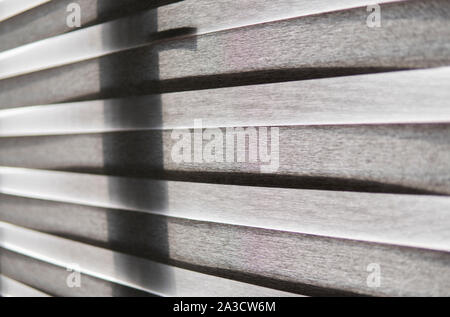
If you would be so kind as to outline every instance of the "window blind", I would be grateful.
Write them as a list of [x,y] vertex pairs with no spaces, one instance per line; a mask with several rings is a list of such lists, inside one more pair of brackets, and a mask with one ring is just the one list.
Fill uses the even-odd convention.
[[[368,0],[275,0],[100,1],[96,0],[22,1],[0,0],[0,295],[10,296],[450,296],[450,137],[450,18],[450,2],[443,0],[372,1]],[[80,27],[71,27],[67,21],[72,3],[79,7]],[[375,5],[379,9],[381,27],[370,27],[368,20]],[[179,137],[187,134],[189,147],[183,147],[182,162],[176,159]],[[204,135],[215,134],[216,147],[212,156],[204,153],[212,141]],[[268,156],[271,161],[252,161],[253,149],[258,149],[256,157]],[[80,273],[80,285],[71,285],[70,276]],[[237,134],[229,144],[227,130]]]

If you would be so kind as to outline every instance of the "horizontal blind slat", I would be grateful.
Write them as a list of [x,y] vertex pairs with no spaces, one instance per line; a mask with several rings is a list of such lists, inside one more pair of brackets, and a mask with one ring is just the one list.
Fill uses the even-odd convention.
[[0,22],[7,19],[38,6],[46,3],[51,0],[2,0],[0,3]]
[[[0,33],[0,52],[62,34],[67,32],[77,30],[67,24],[67,19],[72,12],[68,12],[69,5],[75,1],[71,0],[59,0],[57,1],[49,1],[45,4],[35,8],[6,21],[1,22]],[[112,20],[134,13],[171,2],[171,0],[154,0],[150,1],[132,0],[109,1],[95,0],[77,0],[76,2],[80,7],[81,12],[80,19],[81,27],[86,27]],[[13,0],[10,2],[18,2],[21,0]]]
[[14,252],[1,248],[0,251],[0,257],[2,265],[2,272],[20,282],[41,290],[53,296],[72,297],[92,297],[96,296],[101,297],[121,296],[132,297],[155,297],[156,295],[134,289],[83,274],[81,276],[81,287],[68,287],[67,283],[67,279],[73,272],[69,272],[67,268],[54,265]]
[[[76,263],[80,273],[85,274],[154,294],[165,296],[252,296],[256,297],[267,296],[287,296],[292,294],[275,290],[217,277],[162,264],[148,260],[127,255],[65,239],[12,225],[7,223],[0,222],[0,233],[2,237],[0,241],[0,247],[58,266],[69,268]],[[201,283],[203,287],[199,288],[197,283]]]
[[207,183],[224,183],[245,185],[328,189],[423,194],[450,194],[450,185],[448,177],[449,169],[448,165],[450,149],[449,137],[450,127],[444,123],[431,125],[379,125],[345,126],[279,127],[279,168],[269,173],[261,174],[261,167],[268,164],[259,161],[255,163],[240,162],[175,162],[172,158],[172,152],[177,140],[172,139],[172,131],[143,131],[82,135],[12,138],[0,138],[0,165],[6,166],[60,170],[128,176],[158,178],[193,181]]
[[[337,125],[374,124],[450,123],[450,94],[447,83],[450,79],[450,68],[444,67],[434,69],[396,72],[293,82],[214,89],[119,99],[90,101],[61,104],[40,105],[9,110],[0,110],[0,137],[41,135],[80,134],[119,131],[166,129],[193,129],[195,120],[202,120],[202,128],[248,127],[261,126]],[[156,111],[159,106],[162,111]]]
[[[236,186],[123,178],[108,176],[20,169],[0,167],[0,192],[4,194],[100,207],[138,211],[154,214],[194,220],[293,232],[323,236],[394,244],[450,251],[450,235],[447,230],[450,223],[446,219],[450,199],[445,197],[357,193]],[[423,231],[423,225],[432,230]]]
[[[322,77],[410,68],[418,68],[448,65],[450,57],[445,41],[429,41],[430,37],[445,40],[450,34],[449,21],[450,7],[447,1],[429,1],[425,3],[413,1],[392,4],[383,10],[386,14],[384,27],[374,30],[364,25],[367,15],[365,8],[286,20],[197,36],[192,36],[126,51],[96,59],[14,78],[3,80],[0,89],[0,99],[4,101],[2,107],[52,103],[83,98],[104,98],[164,91],[188,90],[307,78]],[[278,49],[281,44],[283,48],[282,54]],[[435,10],[439,5],[438,16]]]
[[46,297],[50,296],[46,294],[27,285],[23,284],[8,277],[0,274],[0,296],[5,297]]
[[[152,37],[156,37],[154,33],[186,28],[192,29],[197,35],[280,19],[292,18],[298,14],[302,15],[329,11],[337,8],[342,9],[362,5],[372,4],[374,0],[341,0],[338,5],[326,5],[321,1],[313,7],[305,10],[304,3],[289,1],[285,1],[280,4],[263,3],[259,2],[260,8],[254,7],[252,12],[243,11],[222,2],[211,4],[203,3],[187,4],[183,1],[168,8],[155,9],[106,23],[97,25],[39,41],[0,53],[0,80],[6,78],[89,59],[152,43]],[[201,13],[192,15],[190,21],[180,16],[186,16],[186,10]],[[248,18],[250,14],[252,18]]]
[[[448,269],[449,253],[362,242],[260,229],[154,216],[148,214],[99,208],[37,200],[2,196],[2,202],[9,201],[11,213],[8,218],[4,211],[0,217],[2,221],[12,219],[21,225],[107,248],[129,253],[163,262],[177,263],[180,267],[232,279],[307,295],[353,294],[402,296],[445,295],[449,291]],[[367,266],[371,263],[378,263],[382,269],[383,287],[371,288],[365,283],[368,275]],[[47,224],[44,217],[52,215],[54,222]],[[124,225],[128,231],[123,232]]]

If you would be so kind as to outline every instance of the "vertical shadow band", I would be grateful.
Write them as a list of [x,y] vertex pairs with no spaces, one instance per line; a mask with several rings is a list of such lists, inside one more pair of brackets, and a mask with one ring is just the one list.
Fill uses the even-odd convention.
[[[164,203],[167,193],[165,188],[161,185],[157,188],[140,188],[138,193],[133,191],[136,189],[124,187],[119,184],[109,183],[109,195],[115,195],[121,200],[126,201],[132,199],[145,200],[144,204],[153,205],[160,205]],[[131,235],[136,234],[133,230],[137,224],[134,222],[143,218],[136,219],[135,217],[124,217],[122,213],[114,213],[114,211],[109,211],[107,216],[108,230],[108,238],[110,246],[114,248],[115,244],[132,239]],[[120,82],[124,80],[121,76],[120,69],[127,65],[127,61],[111,58],[102,60],[99,66],[100,80],[100,86],[102,91],[115,91],[120,94],[121,87],[114,87],[114,82]],[[123,147],[120,143],[121,139],[117,133],[112,133],[103,135],[104,167],[104,172],[114,176],[116,167],[121,165],[121,158],[127,153],[122,153]],[[136,272],[136,268],[130,267],[126,267],[126,263],[121,263],[119,259],[115,257],[114,262],[116,269],[131,275],[138,275],[142,281],[147,281],[152,284],[151,277],[156,275],[160,276],[160,281],[170,283],[170,276],[163,276],[168,272]],[[127,32],[133,32],[133,28],[146,27],[149,35],[153,33],[157,32],[157,14],[155,10],[151,17],[142,26],[140,21],[133,21],[133,25],[127,27]],[[138,154],[141,147],[149,147],[159,152],[161,146],[161,142],[156,142],[153,137],[151,140],[145,140],[131,144],[127,144],[125,148],[132,148],[131,152]],[[146,56],[144,60],[131,64],[138,65],[141,63],[152,63],[153,76],[158,77],[158,58],[157,54],[151,54],[151,56]],[[162,107],[160,98],[154,98],[152,106],[153,120],[162,120],[161,107]],[[122,116],[122,111],[133,112],[133,104],[129,104],[124,107],[117,108],[120,113],[108,114],[120,119]],[[158,223],[158,231],[163,235],[167,237],[167,225],[162,223]],[[112,35],[126,36],[123,30],[114,30],[113,35],[110,34],[106,35],[110,40]],[[122,288],[118,287],[113,290],[113,296],[125,296],[122,291]],[[99,1],[99,12],[104,12],[104,6],[108,5],[108,1]],[[163,163],[162,160],[158,162],[154,162],[156,168],[162,168]],[[148,220],[143,226],[151,228],[154,224]],[[168,242],[159,240],[158,243],[164,243],[168,254]],[[156,242],[151,240],[146,243],[151,244]],[[134,70],[130,73],[139,72],[139,70]],[[133,250],[137,254],[140,250]],[[162,288],[170,287],[170,285],[166,285]],[[119,67],[115,63],[121,63]]]

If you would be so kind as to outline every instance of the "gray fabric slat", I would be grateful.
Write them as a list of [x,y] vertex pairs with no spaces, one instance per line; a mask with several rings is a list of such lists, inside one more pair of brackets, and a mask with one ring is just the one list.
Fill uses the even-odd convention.
[[[8,250],[48,263],[65,268],[75,267],[81,273],[161,296],[242,296],[264,297],[269,296],[290,296],[295,295],[289,293],[213,276],[175,267],[93,246],[23,228],[0,221],[0,246]],[[199,283],[202,287],[198,287]]]
[[34,106],[15,109],[0,110],[0,137],[18,136],[72,134],[119,131],[165,129],[183,129],[194,128],[194,120],[202,120],[202,128],[265,126],[328,125],[415,123],[450,123],[450,91],[447,84],[450,79],[450,67],[429,69],[322,79],[272,84],[213,89],[129,98]]
[[[450,250],[449,222],[447,212],[450,202],[449,197],[358,193],[331,191],[305,190],[222,185],[126,178],[108,176],[0,167],[0,192],[5,194],[92,206],[130,210],[185,219],[284,231],[339,238],[385,243],[447,251]],[[423,227],[430,228],[426,232]]]
[[66,281],[71,273],[66,268],[60,267],[44,262],[4,249],[0,249],[0,257],[2,272],[12,277],[16,280],[44,291],[52,296],[75,297],[109,297],[114,296],[141,297],[154,296],[154,295],[100,279],[83,274],[81,276],[81,287],[68,287]]
[[395,125],[279,127],[279,169],[271,173],[261,176],[261,167],[268,163],[250,163],[246,162],[178,163],[174,162],[171,155],[172,150],[177,141],[171,138],[171,131],[144,131],[81,135],[16,138],[0,138],[0,165],[7,166],[60,170],[140,177],[155,177],[167,179],[251,185],[383,192],[402,193],[422,193],[449,194],[450,190],[448,161],[450,150],[449,138],[450,130],[447,124],[434,125]]
[[[264,22],[295,17],[296,13],[300,14],[308,12],[320,13],[335,8],[350,8],[360,5],[372,4],[374,0],[342,0],[336,5],[325,5],[322,0],[311,8],[298,1],[283,1],[278,4],[265,4],[260,1],[251,0],[240,4],[243,8],[255,6],[252,11],[243,10],[222,2],[212,4],[198,1],[184,2],[178,6],[141,12],[135,15],[61,35],[35,42],[0,54],[0,79],[7,78],[40,70],[76,62],[109,54],[123,50],[138,47],[154,41],[154,33],[168,31],[180,28],[190,28],[194,34],[202,34]],[[186,11],[196,11],[201,14],[190,14],[191,20],[186,21],[183,17]],[[60,15],[61,20],[66,16]],[[126,7],[125,3],[121,4]]]
[[[182,39],[173,40],[92,60],[1,81],[0,98],[2,108],[59,102],[71,100],[115,97],[163,91],[185,90],[309,78],[401,69],[448,65],[449,53],[445,40],[449,36],[450,6],[447,1],[434,0],[430,1],[411,1],[387,4],[383,8],[384,27],[375,29],[369,28],[365,25],[367,13],[365,8],[361,8],[267,23],[197,36],[187,36]],[[277,49],[283,45],[282,53]]]
[[[82,9],[82,29],[70,29],[65,22],[67,1],[0,0],[0,295],[115,296],[287,296],[298,295],[450,296],[450,196],[450,121],[448,84],[450,60],[450,2],[446,0],[381,0],[381,28],[370,28],[365,24],[374,0],[278,0],[243,0],[232,6],[230,0],[78,1]],[[203,128],[254,127],[279,129],[279,168],[267,171],[267,163],[174,162],[172,130],[193,129],[194,119],[202,119]],[[83,287],[70,289],[66,283],[68,265],[81,264]],[[373,287],[368,283],[373,265],[381,270],[381,285]],[[234,149],[234,155],[250,148]]]
[[0,22],[22,13],[33,8],[44,4],[51,0],[4,0],[0,2]]
[[46,297],[50,296],[46,294],[29,286],[22,283],[16,281],[4,275],[0,275],[0,296],[5,297]]
[[[309,295],[346,295],[351,294],[405,296],[410,295],[426,296],[439,295],[448,296],[449,284],[449,253],[424,250],[298,234],[184,220],[131,212],[13,197],[2,195],[0,202],[3,210],[0,214],[0,219],[14,221],[21,225],[97,245],[131,253],[202,272],[289,291]],[[366,267],[371,263],[379,263],[381,268],[381,287],[373,288],[367,286],[366,281],[369,274]]]
[[[154,11],[158,19],[158,32],[187,26],[195,28],[202,33],[239,26],[289,18],[305,15],[345,9],[377,3],[383,3],[392,2],[392,0],[375,1],[371,0],[336,0],[332,2],[325,0],[317,0],[313,2],[305,0],[280,0],[275,3],[261,0],[242,0],[231,4],[226,0],[217,0],[213,2],[209,0],[186,0],[182,1],[170,0],[145,1],[137,0],[118,0],[110,1],[88,0],[78,0],[81,10],[81,24],[83,28],[93,24],[97,24],[148,8],[166,5]],[[0,51],[8,49],[61,34],[75,29],[66,26],[66,18],[68,14],[65,9],[73,0],[57,0],[46,4],[17,16],[13,19],[3,22],[0,32]],[[11,4],[20,0],[11,0]],[[175,2],[179,3],[169,4]]]
[[[68,5],[74,2],[73,0],[59,0],[57,1],[51,1],[45,4],[25,12],[6,21],[2,22],[0,30],[0,52],[47,38],[59,35],[71,31],[78,29],[67,26],[66,19],[68,15],[67,9]],[[113,19],[121,17],[121,16],[169,2],[166,0],[159,1],[123,0],[105,1],[99,0],[77,0],[76,2],[81,8],[80,22],[82,27],[86,27]],[[18,0],[13,0],[9,2],[18,2]]]

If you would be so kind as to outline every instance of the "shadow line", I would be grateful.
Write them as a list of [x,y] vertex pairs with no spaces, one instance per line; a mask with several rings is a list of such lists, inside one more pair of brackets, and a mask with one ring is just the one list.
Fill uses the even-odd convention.
[[[110,97],[114,97],[116,92],[121,90],[120,83],[123,79],[121,69],[126,68],[130,75],[139,74],[143,65],[149,66],[152,78],[159,78],[159,51],[152,51],[146,56],[132,62],[126,60],[113,58],[109,59],[100,59],[99,66],[101,94]],[[164,210],[167,202],[167,190],[165,184],[161,183],[143,188],[130,188],[122,183],[111,180],[108,185],[110,195],[124,202],[129,201]],[[124,164],[122,160],[128,151],[138,153],[143,149],[157,152],[161,152],[162,140],[153,139],[129,144],[121,144],[121,138],[105,137],[102,142],[104,157],[104,165],[103,172],[112,175],[117,174],[117,165]],[[158,21],[157,10],[154,10],[145,15],[145,21],[140,21],[137,16],[129,24],[103,36],[104,44],[114,42],[114,36],[120,37],[125,36],[130,32],[142,32],[141,28],[145,28],[144,33],[155,40],[163,40],[170,37],[180,36],[196,31],[191,28],[184,28],[158,33]],[[136,277],[150,288],[161,290],[169,293],[174,290],[175,285],[170,271],[163,270],[159,272],[151,271],[141,268],[131,267],[116,257],[114,261],[115,269],[130,276]],[[117,213],[107,213],[108,238],[111,242],[118,241],[129,241],[131,236],[142,234],[135,231],[135,217],[119,217]],[[159,244],[163,257],[168,257],[169,253],[167,221],[155,223],[148,218],[139,218],[145,222],[139,224],[148,230],[157,231],[162,239],[154,240],[150,236],[143,239],[147,245]],[[162,123],[162,105],[160,96],[155,96],[152,106],[152,115],[147,118],[140,118],[144,121]],[[118,120],[129,117],[129,112],[133,110],[133,104],[126,108],[115,109],[115,113],[108,113]],[[113,291],[113,296],[126,296],[121,288],[117,287]],[[98,9],[102,12],[109,1],[100,1]],[[153,162],[156,167],[163,168],[163,162],[162,158]],[[159,4],[165,4],[178,1],[163,1]],[[152,172],[146,172],[146,177],[152,177]],[[127,96],[134,95],[127,92]],[[129,250],[122,250],[127,254]],[[118,137],[121,134],[113,134]],[[138,173],[137,169],[134,173]]]

